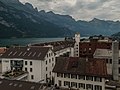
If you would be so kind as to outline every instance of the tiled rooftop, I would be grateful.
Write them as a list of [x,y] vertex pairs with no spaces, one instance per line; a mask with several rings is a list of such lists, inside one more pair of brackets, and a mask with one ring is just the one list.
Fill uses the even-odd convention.
[[20,46],[16,47],[12,47],[7,50],[0,58],[19,58],[28,59],[39,60],[43,60],[45,56],[50,48],[51,47],[47,47],[33,46],[27,46],[21,47],[23,46]]
[[[12,80],[0,79],[0,90],[69,90],[69,89],[61,88],[58,89],[53,86],[51,87],[49,87],[45,84],[36,83],[32,82],[24,81]],[[70,89],[71,90],[76,90],[74,89]]]
[[0,90],[39,90],[40,86],[40,84],[31,82],[27,82],[23,81],[12,80],[0,79]]
[[93,57],[93,55],[96,49],[111,49],[111,47],[112,43],[110,42],[81,42],[79,43],[80,45],[79,44],[80,55],[78,56],[83,57]]
[[31,46],[43,46],[52,45],[53,47],[53,51],[55,52],[68,47],[74,47],[74,42],[70,41],[58,41],[54,42],[50,42],[46,43],[35,44]]
[[60,73],[66,73],[70,74],[68,73],[73,74],[84,75],[93,76],[106,77],[108,76],[107,71],[106,63],[104,59],[92,59],[94,58],[88,59],[83,58],[71,57],[59,57],[58,59],[57,57],[57,62],[53,70],[53,72]]

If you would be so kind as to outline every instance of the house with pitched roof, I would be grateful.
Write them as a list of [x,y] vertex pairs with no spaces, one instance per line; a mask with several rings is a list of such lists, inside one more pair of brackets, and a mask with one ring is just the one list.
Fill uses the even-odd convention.
[[59,57],[58,59],[57,57],[57,61],[53,70],[53,71],[55,74],[55,84],[58,86],[66,88],[72,88],[82,90],[105,90],[105,82],[106,78],[110,77],[107,73],[107,68],[106,63],[104,59],[100,59],[88,58],[90,59],[75,57]]
[[[50,79],[52,79],[53,75],[52,70],[55,64],[55,59],[54,54],[51,47],[35,46],[19,46],[17,47],[12,47],[7,50],[0,58],[1,60],[1,64],[2,64],[0,68],[1,68],[2,76],[2,78],[13,79],[22,80],[26,80],[36,82],[46,82]],[[20,74],[20,75],[23,74],[24,74],[24,75],[20,77],[18,72],[23,72],[21,73]]]

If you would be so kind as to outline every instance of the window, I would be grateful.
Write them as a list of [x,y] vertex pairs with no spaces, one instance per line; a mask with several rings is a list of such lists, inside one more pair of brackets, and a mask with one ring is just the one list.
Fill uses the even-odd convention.
[[70,78],[70,74],[64,74],[64,78]]
[[87,75],[86,80],[90,80],[93,81],[93,77],[89,76],[88,77]]
[[79,75],[78,78],[84,80],[85,80],[85,76],[81,75]]
[[94,81],[102,82],[102,78],[100,77],[94,77]]
[[27,72],[27,68],[25,68],[26,73]]
[[79,83],[79,88],[81,88],[85,89],[85,84],[83,83]]
[[77,75],[71,74],[71,78],[77,79]]
[[93,90],[93,85],[91,84],[86,84],[86,90]]
[[77,88],[77,83],[73,82],[71,82],[71,87],[73,87]]
[[48,53],[47,56],[48,58]]
[[46,70],[47,72],[47,68],[46,66]]
[[57,73],[57,77],[60,77],[60,73]]
[[94,86],[94,90],[102,90],[102,86],[96,85]]
[[47,78],[47,73],[46,75],[46,80]]
[[78,49],[78,47],[75,48]]
[[31,67],[30,70],[31,73],[33,71]]
[[119,68],[119,75],[120,73],[120,66]]
[[110,59],[110,64],[112,64],[112,59]]
[[90,42],[89,45],[90,46],[91,46]]
[[58,81],[58,85],[61,86],[62,83],[59,79]]
[[78,56],[78,54],[75,55]]
[[31,79],[34,79],[34,75],[31,75]]
[[25,65],[27,65],[27,61],[25,61]]
[[120,63],[120,58],[119,60],[119,65]]
[[47,64],[47,59],[46,61],[46,66]]
[[63,74],[61,74],[61,77],[63,77]]
[[51,59],[49,59],[49,63],[51,63]]
[[106,63],[108,63],[108,59],[106,59]]
[[70,82],[66,81],[64,81],[64,86],[66,86],[70,87]]
[[32,61],[30,61],[30,65],[32,65]]
[[51,75],[51,72],[49,72],[49,75]]

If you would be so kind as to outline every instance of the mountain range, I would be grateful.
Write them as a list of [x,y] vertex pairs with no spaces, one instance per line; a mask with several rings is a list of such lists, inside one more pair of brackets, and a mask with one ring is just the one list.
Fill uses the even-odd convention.
[[45,12],[44,10],[38,11],[38,9],[33,7],[32,4],[28,3],[23,4],[17,0],[0,0],[0,38],[10,38],[32,37],[58,37],[73,36],[75,32],[80,32],[81,36],[100,35],[100,34],[105,35],[111,35],[120,31],[120,22],[118,21],[101,20],[96,18],[90,21],[84,21],[80,20],[76,21],[75,19],[68,15],[62,15],[56,14],[51,11],[49,12]]

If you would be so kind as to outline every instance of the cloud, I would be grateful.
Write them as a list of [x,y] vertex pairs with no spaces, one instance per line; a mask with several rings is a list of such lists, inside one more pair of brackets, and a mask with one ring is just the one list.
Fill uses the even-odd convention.
[[78,19],[85,20],[90,20],[94,18],[104,19],[115,20],[120,20],[119,15],[120,17],[120,4],[119,0],[19,0],[24,3],[27,2],[29,2],[33,4],[36,8],[37,6],[39,10],[54,11],[54,12],[59,14],[70,15],[76,19],[77,21]]

